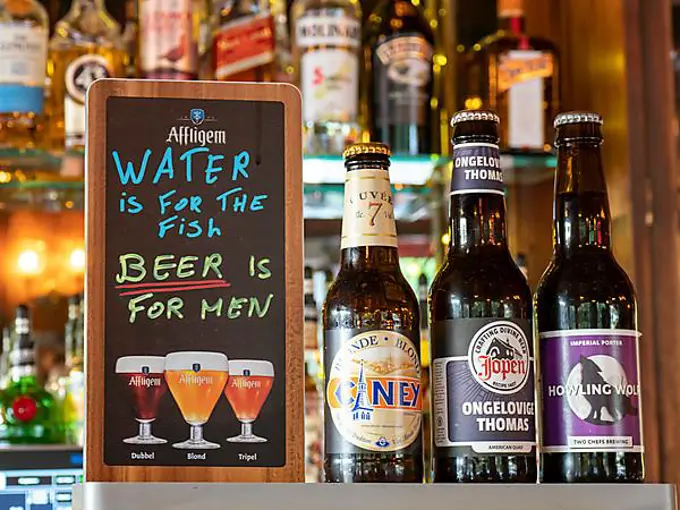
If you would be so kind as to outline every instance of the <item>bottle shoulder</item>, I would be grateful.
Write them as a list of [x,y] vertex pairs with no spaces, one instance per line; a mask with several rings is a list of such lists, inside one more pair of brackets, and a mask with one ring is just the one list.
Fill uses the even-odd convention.
[[[431,28],[422,10],[418,6],[412,5],[413,11],[408,15],[398,12],[395,7],[397,3],[390,1],[380,3],[369,16],[365,26],[365,43],[370,47],[381,44],[387,40],[403,34],[404,36],[416,34],[422,35],[430,44],[434,44],[434,36]],[[394,20],[400,20],[395,24]]]
[[433,320],[443,320],[467,317],[514,317],[531,318],[531,292],[525,277],[508,254],[504,257],[500,257],[496,260],[491,260],[478,256],[449,257],[435,278],[430,289],[430,307]]
[[536,295],[536,300],[546,299],[559,296],[588,301],[606,294],[617,296],[631,300],[635,300],[635,292],[632,282],[625,271],[612,256],[584,256],[571,259],[565,259],[553,258],[537,286]]
[[359,21],[361,20],[361,8],[358,2],[353,3],[348,0],[295,0],[291,7],[291,17],[294,22],[304,16],[330,16],[334,17],[349,16]]
[[120,26],[106,11],[100,11],[88,13],[84,12],[79,15],[69,13],[56,24],[54,34],[50,42],[50,51],[66,50],[71,47],[81,45],[88,46],[95,45],[110,50],[124,50],[124,43]]
[[334,325],[338,326],[338,321],[348,319],[354,323],[357,316],[368,314],[375,316],[384,316],[386,321],[393,320],[388,317],[403,317],[410,316],[408,323],[413,322],[417,328],[419,313],[419,305],[415,293],[400,271],[395,272],[373,271],[349,271],[341,269],[336,278],[329,288],[323,308],[323,318],[326,329]]
[[11,24],[20,23],[22,27],[28,24],[37,27],[47,29],[49,28],[49,19],[47,10],[41,3],[35,0],[24,0],[20,2],[14,2],[19,5],[13,9],[8,2],[0,1],[0,24]]
[[488,56],[499,54],[509,51],[539,51],[549,53],[554,55],[558,55],[558,47],[550,40],[538,37],[528,36],[519,36],[507,31],[500,30],[483,38],[469,50],[468,57],[474,60]]

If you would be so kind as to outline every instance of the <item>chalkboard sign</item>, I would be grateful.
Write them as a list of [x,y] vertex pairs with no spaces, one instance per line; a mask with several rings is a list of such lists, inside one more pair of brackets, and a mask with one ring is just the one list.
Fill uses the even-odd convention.
[[303,468],[302,231],[300,95],[294,87],[281,84],[247,84],[102,80],[92,86],[88,95],[87,196],[88,273],[87,278],[87,433],[85,477],[89,481],[301,481]]

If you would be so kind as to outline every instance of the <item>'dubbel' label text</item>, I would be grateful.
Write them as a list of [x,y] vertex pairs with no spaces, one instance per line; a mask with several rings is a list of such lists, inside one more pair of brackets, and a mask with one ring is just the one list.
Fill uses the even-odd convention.
[[498,145],[487,143],[465,143],[454,145],[453,151],[453,169],[451,181],[451,194],[486,193],[504,194],[503,176]]

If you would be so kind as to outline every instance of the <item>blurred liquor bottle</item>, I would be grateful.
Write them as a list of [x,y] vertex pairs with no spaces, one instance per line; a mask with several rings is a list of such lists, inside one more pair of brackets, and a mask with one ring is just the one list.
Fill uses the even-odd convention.
[[559,63],[557,47],[550,40],[526,35],[524,31],[525,25],[523,0],[498,0],[497,7],[499,28],[497,32],[486,37],[473,46],[467,56],[467,80],[465,105],[466,109],[492,109],[500,116],[500,141],[504,149],[514,151],[550,151],[553,138],[552,120],[558,111],[560,94],[559,79]]
[[198,73],[198,57],[201,22],[205,17],[206,10],[203,2],[195,0],[141,0],[139,16],[140,30],[140,66],[142,77],[156,79],[185,80],[196,80]]
[[319,333],[318,308],[314,297],[313,278],[313,269],[309,266],[304,266],[304,347],[306,355],[309,353],[315,356],[319,354]]
[[21,305],[16,309],[15,328],[15,344],[10,356],[8,385],[0,394],[0,401],[2,405],[2,423],[0,427],[0,442],[12,444],[29,444],[64,443],[64,429],[57,403],[52,395],[38,382],[34,343],[31,337],[28,307]]
[[41,4],[34,0],[0,0],[0,147],[20,149],[29,148],[38,145],[44,110],[44,92],[48,30],[49,26],[47,12]]
[[305,131],[305,150],[307,154],[341,154],[345,146],[357,141],[360,133],[358,121],[359,107],[359,65],[361,42],[361,8],[357,0],[295,0],[292,7],[293,60],[296,74],[296,83],[303,94],[303,119]]
[[217,4],[215,16],[216,20],[213,41],[213,65],[216,80],[268,82],[277,80],[278,67],[276,55],[277,49],[275,23],[273,14],[268,3],[262,5],[256,0],[222,0]]
[[432,118],[433,78],[432,74],[434,37],[429,23],[418,0],[380,0],[364,25],[364,47],[362,76],[363,116],[366,120],[371,140],[389,145],[393,154],[431,154],[438,146],[438,134],[432,132]]
[[432,482],[433,474],[431,439],[431,416],[430,393],[430,373],[429,369],[430,361],[430,339],[428,323],[429,312],[428,311],[428,296],[429,286],[427,276],[422,272],[418,279],[417,297],[418,297],[420,317],[420,350],[422,373],[421,390],[423,397],[423,446],[424,468],[424,481],[427,483]]
[[13,347],[13,339],[10,327],[4,327],[2,334],[2,353],[0,356],[0,389],[4,389],[7,385],[9,381],[9,357]]
[[107,11],[102,0],[73,0],[66,16],[57,23],[49,47],[48,73],[50,80],[49,109],[50,133],[50,143],[53,149],[60,149],[64,148],[68,151],[83,151],[85,143],[85,103],[86,93],[91,83],[100,78],[124,76],[127,59],[119,25]]
[[316,366],[311,360],[305,359],[305,406],[305,481],[308,483],[322,482],[322,470],[323,454],[322,450],[323,432],[323,417],[322,413],[323,401],[319,385]]
[[132,78],[139,76],[140,72],[139,65],[139,28],[138,5],[138,0],[125,0],[125,24],[122,38],[126,53],[128,57],[125,72],[125,77]]
[[68,319],[65,329],[66,361],[67,376],[66,381],[66,388],[64,404],[64,413],[67,441],[74,444],[83,445],[85,393],[84,360],[84,304],[81,295],[74,295],[69,300],[69,312]]

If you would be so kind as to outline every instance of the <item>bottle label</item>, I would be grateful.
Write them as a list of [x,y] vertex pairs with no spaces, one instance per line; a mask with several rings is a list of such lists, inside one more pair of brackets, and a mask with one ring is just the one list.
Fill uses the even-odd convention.
[[554,65],[552,55],[544,52],[527,50],[513,50],[502,54],[499,58],[497,87],[500,94],[507,92],[508,116],[508,146],[514,148],[526,148],[543,150],[545,142],[545,110],[544,105],[545,97],[545,79],[552,77]]
[[0,23],[0,113],[12,112],[42,114],[43,108],[47,46],[47,30],[36,26],[27,26],[16,23]]
[[316,123],[329,122],[353,122],[357,119],[359,87],[358,82],[358,54],[360,43],[360,24],[358,20],[348,16],[307,15],[297,21],[296,42],[302,51],[300,77],[303,99],[304,121]]
[[475,318],[438,321],[432,325],[432,347],[433,351],[432,374],[433,435],[439,456],[527,454],[535,450],[534,362],[529,321],[522,319]]
[[218,80],[223,80],[235,74],[268,64],[275,59],[275,43],[273,18],[269,12],[259,14],[243,16],[223,24],[215,37],[215,58],[216,66],[215,75]]
[[75,59],[68,65],[65,75],[64,123],[66,148],[85,145],[85,127],[86,119],[85,104],[87,88],[97,79],[110,77],[112,74],[110,65],[106,58],[100,55],[92,54],[86,54]]
[[582,329],[540,333],[540,354],[542,382],[542,452],[643,452],[642,441],[638,341],[640,333],[630,330]]
[[344,196],[344,210],[341,239],[341,249],[362,246],[380,246],[397,247],[397,238],[389,173],[384,170],[372,170],[354,170],[346,172],[346,176]]
[[359,332],[346,329],[325,332],[326,351],[329,355],[326,371],[326,454],[341,453],[393,452],[419,446],[422,416],[421,369],[418,350],[413,341],[403,334],[393,331],[378,330]]
[[419,126],[427,126],[427,112],[429,108],[429,89],[432,78],[432,63],[433,49],[429,42],[420,35],[398,35],[387,39],[376,47],[373,61],[375,81],[373,94],[376,107],[376,114],[379,124],[388,125],[415,124]]
[[451,195],[474,193],[490,193],[504,195],[503,175],[500,154],[498,145],[487,143],[478,143],[474,142],[454,145],[453,150],[453,168],[451,182]]
[[144,73],[148,76],[163,70],[177,73],[176,78],[189,79],[197,74],[197,42],[193,36],[191,0],[142,0],[140,22],[141,38],[144,42],[141,47],[141,66]]

